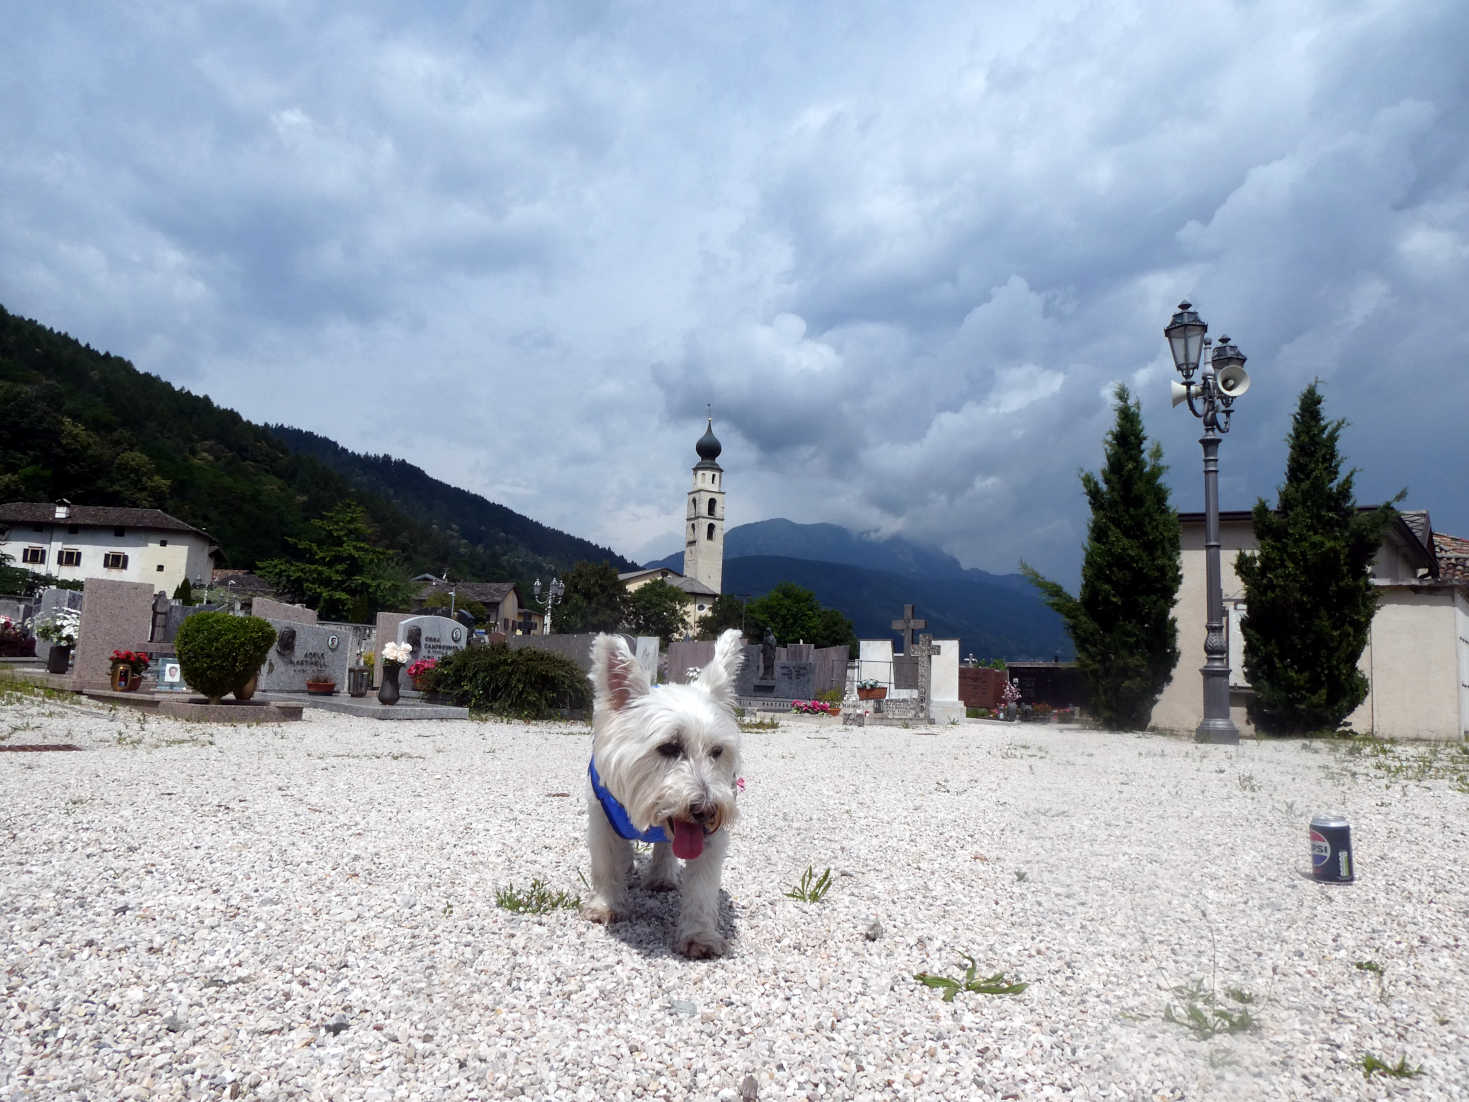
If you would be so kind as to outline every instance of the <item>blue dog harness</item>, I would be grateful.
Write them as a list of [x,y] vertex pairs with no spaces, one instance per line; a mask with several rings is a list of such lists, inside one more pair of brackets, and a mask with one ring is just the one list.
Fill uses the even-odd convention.
[[654,826],[640,833],[632,823],[625,808],[621,804],[601,782],[593,758],[589,763],[588,772],[593,791],[600,802],[610,824],[619,836],[626,840],[653,843],[665,843],[669,841],[666,831],[662,827]]

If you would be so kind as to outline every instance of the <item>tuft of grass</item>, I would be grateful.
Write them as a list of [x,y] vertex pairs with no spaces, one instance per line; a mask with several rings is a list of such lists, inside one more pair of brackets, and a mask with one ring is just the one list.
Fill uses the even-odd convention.
[[1249,793],[1255,793],[1261,790],[1260,784],[1253,774],[1246,773],[1240,775],[1237,779],[1238,786],[1243,791]]
[[1018,995],[1028,988],[1028,983],[1009,979],[1000,971],[986,977],[977,977],[977,964],[974,958],[967,954],[961,954],[962,960],[968,962],[962,978],[954,978],[926,972],[915,973],[914,979],[925,986],[943,990],[942,1000],[951,1003],[960,991],[980,994],[1001,995]]
[[1421,1066],[1415,1068],[1408,1065],[1405,1057],[1399,1059],[1397,1065],[1390,1065],[1370,1053],[1365,1053],[1361,1059],[1360,1063],[1363,1070],[1364,1078],[1369,1078],[1374,1074],[1381,1074],[1397,1078],[1413,1078],[1423,1075]]
[[831,871],[829,867],[818,877],[814,872],[814,866],[808,866],[799,883],[792,889],[784,893],[786,897],[809,903],[817,903],[825,896],[831,885]]
[[1202,979],[1197,979],[1191,984],[1175,986],[1173,992],[1182,1002],[1178,1009],[1171,1003],[1166,1005],[1163,1017],[1164,1021],[1185,1026],[1200,1040],[1207,1040],[1219,1034],[1230,1034],[1246,1032],[1256,1028],[1259,1024],[1247,1007],[1254,1002],[1254,996],[1242,988],[1228,988],[1225,997],[1240,1005],[1237,1009],[1221,1004],[1214,993],[1204,987]]
[[552,891],[543,879],[535,878],[527,889],[521,890],[509,885],[496,890],[496,905],[513,913],[547,914],[560,909],[576,909],[581,903],[580,897],[563,891]]
[[1385,969],[1377,962],[1372,960],[1358,961],[1354,963],[1354,967],[1359,970],[1376,974],[1381,975]]
[[776,719],[762,719],[760,720],[738,720],[739,730],[746,732],[755,731],[767,731],[779,729],[780,725]]

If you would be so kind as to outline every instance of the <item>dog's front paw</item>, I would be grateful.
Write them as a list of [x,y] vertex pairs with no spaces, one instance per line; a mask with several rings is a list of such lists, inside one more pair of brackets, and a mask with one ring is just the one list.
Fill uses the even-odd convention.
[[704,959],[722,956],[727,950],[727,940],[713,931],[688,931],[680,934],[677,940],[677,947],[680,952],[691,959]]
[[595,923],[604,924],[609,924],[615,921],[620,917],[617,909],[605,901],[597,898],[581,905],[580,913],[585,919]]

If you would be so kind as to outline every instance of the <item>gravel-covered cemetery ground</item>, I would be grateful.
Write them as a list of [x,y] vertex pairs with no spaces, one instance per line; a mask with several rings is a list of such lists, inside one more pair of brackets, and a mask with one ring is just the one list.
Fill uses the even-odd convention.
[[[1462,1098],[1469,1089],[1469,757],[1463,750],[1289,742],[1206,748],[1181,739],[980,723],[912,730],[843,728],[833,719],[795,719],[746,735],[742,810],[725,876],[731,957],[693,963],[671,954],[672,898],[635,892],[636,917],[607,929],[565,910],[521,916],[496,906],[496,889],[544,880],[551,889],[582,892],[586,727],[572,724],[384,723],[309,710],[297,725],[209,728],[74,703],[10,698],[0,706],[0,745],[75,742],[82,753],[0,753],[0,1097],[106,1099],[738,1098],[748,1076],[762,1098]],[[1309,881],[1307,821],[1327,809],[1348,815],[1360,879],[1347,887]],[[962,955],[1029,988],[1014,996],[962,992],[950,1003],[914,973],[962,978]],[[829,894],[814,905],[786,897],[808,867],[833,870]],[[1364,1055],[1422,1070],[1415,1079],[1363,1074]],[[1209,1039],[1180,1021],[1192,1013],[1223,1028]]]

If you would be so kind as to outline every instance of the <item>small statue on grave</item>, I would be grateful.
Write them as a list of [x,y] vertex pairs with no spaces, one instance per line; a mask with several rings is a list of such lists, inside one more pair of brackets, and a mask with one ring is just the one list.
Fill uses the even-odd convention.
[[777,643],[773,630],[767,625],[761,645],[761,661],[762,665],[761,676],[762,680],[774,680],[774,665]]

